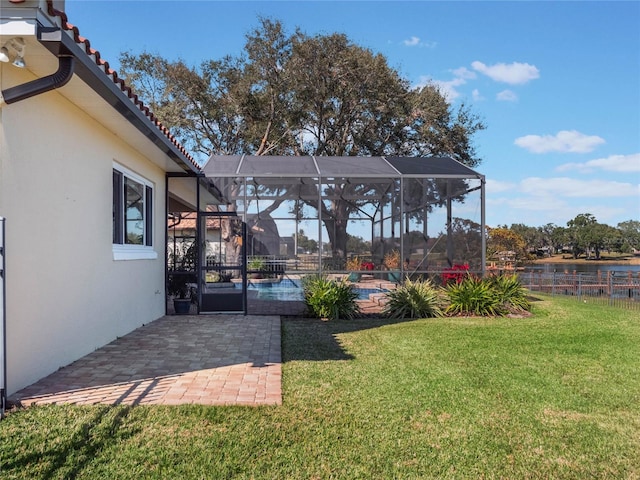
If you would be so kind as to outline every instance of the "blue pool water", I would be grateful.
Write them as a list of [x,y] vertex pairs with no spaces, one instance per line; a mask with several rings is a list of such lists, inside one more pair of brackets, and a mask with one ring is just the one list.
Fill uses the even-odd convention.
[[[303,291],[299,280],[283,279],[279,282],[271,283],[252,283],[249,279],[248,286],[248,290],[253,291],[257,291],[257,298],[263,300],[292,301],[304,301]],[[377,288],[355,288],[359,299],[367,299],[369,294],[385,292]],[[241,285],[236,284],[236,288],[241,288]]]

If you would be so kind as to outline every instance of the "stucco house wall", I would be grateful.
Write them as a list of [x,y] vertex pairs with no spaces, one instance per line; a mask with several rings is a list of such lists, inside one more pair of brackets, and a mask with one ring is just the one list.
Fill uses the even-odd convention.
[[[21,388],[141,325],[164,314],[164,221],[164,173],[72,106],[66,105],[59,95],[51,93],[40,98],[27,100],[15,108],[7,107],[2,110],[3,135],[0,209],[7,220],[6,244],[7,258],[7,380],[9,391]],[[115,160],[154,183],[154,247],[157,253],[156,260],[114,260],[112,248],[112,169]],[[72,148],[63,141],[70,136],[74,139]],[[47,141],[34,141],[36,135]]]
[[[143,324],[164,314],[164,172],[55,92],[50,92],[1,109],[2,149],[0,164],[0,210],[7,221],[6,243],[7,279],[7,379],[9,393],[25,386]],[[112,240],[112,172],[114,161],[152,182],[154,186],[154,241],[155,259],[133,260],[114,260]],[[9,79],[12,85],[23,80]]]
[[[189,159],[173,152],[171,159],[158,143],[167,142],[169,134],[150,120],[152,134],[160,137],[160,142],[141,132],[99,94],[75,74],[66,86],[10,104],[0,104],[0,216],[6,218],[6,394],[10,395],[90,352],[131,331],[164,315],[166,302],[165,285],[166,172],[184,172]],[[145,179],[153,188],[153,245],[140,257],[125,260],[115,252],[113,241],[113,166]],[[20,33],[28,42],[27,68],[16,68],[9,63],[0,63],[0,87],[2,91],[44,76],[40,72],[53,73],[57,60],[28,33],[32,22],[5,23],[0,24],[0,41]],[[187,204],[194,202],[196,182],[185,182],[172,196]],[[19,2],[20,12],[36,11],[41,20],[47,2]],[[128,98],[124,93],[122,102],[125,108],[139,108]],[[11,5],[5,0],[0,0],[5,13]],[[60,24],[60,18],[52,18],[52,23]]]

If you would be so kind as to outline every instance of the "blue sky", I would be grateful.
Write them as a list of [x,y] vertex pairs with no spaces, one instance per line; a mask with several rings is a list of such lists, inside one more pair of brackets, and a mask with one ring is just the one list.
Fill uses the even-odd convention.
[[640,220],[640,2],[542,1],[521,2],[341,1],[196,1],[154,0],[140,1],[66,0],[68,18],[115,69],[120,51],[140,52],[145,49],[172,59],[182,58],[190,64],[242,53],[246,33],[258,26],[258,16],[281,20],[290,33],[297,27],[309,35],[343,32],[354,42],[384,55],[390,64],[415,86],[436,81],[454,105],[464,101],[484,120],[488,128],[475,137],[475,146],[483,161],[477,169],[487,177],[487,226],[517,223],[536,226],[554,223],[561,226],[580,213],[593,213],[599,222],[613,225],[626,220]]

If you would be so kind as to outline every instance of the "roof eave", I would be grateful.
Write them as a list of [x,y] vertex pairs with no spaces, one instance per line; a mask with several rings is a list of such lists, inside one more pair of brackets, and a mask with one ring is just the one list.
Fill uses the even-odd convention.
[[73,55],[76,59],[75,74],[127,120],[133,126],[187,173],[200,174],[202,170],[167,136],[168,132],[161,130],[132,100],[114,81],[106,72],[102,70],[88,54],[68,35],[58,28],[54,29],[37,25],[37,37],[41,44],[54,55]]

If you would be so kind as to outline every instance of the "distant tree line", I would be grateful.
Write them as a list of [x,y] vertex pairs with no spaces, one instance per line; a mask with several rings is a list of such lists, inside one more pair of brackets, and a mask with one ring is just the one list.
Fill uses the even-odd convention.
[[614,227],[598,222],[594,215],[587,213],[583,213],[568,221],[565,228],[551,223],[538,227],[533,227],[522,224],[513,224],[509,227],[504,225],[493,228],[488,228],[487,253],[488,258],[499,256],[501,252],[511,252],[518,261],[527,260],[556,253],[569,253],[576,259],[583,256],[589,259],[599,259],[603,251],[621,254],[629,254],[640,250],[640,220],[630,220],[619,223]]

